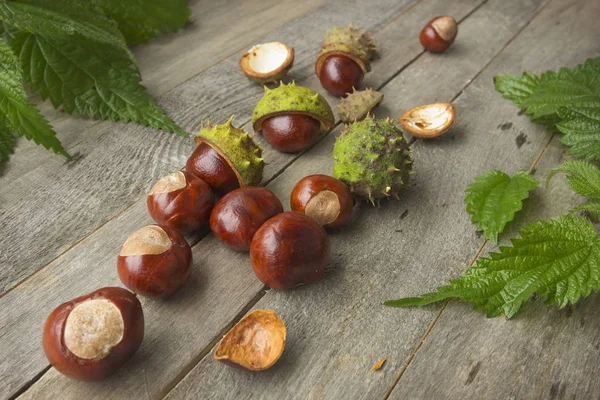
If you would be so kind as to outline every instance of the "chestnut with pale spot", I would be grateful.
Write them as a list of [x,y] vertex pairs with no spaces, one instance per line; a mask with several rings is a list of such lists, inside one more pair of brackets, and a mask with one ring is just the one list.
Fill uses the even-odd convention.
[[215,359],[228,365],[238,367],[252,371],[261,371],[269,368],[276,363],[283,353],[286,341],[286,327],[280,317],[273,310],[254,310],[246,316],[239,322],[223,337],[214,354]]
[[152,188],[147,197],[147,205],[150,215],[158,224],[172,228],[183,234],[191,234],[198,231],[208,221],[214,202],[214,195],[209,184],[188,172],[178,171],[161,178]]
[[133,356],[140,346],[144,335],[144,318],[141,304],[135,295],[127,290],[116,287],[105,287],[89,294],[69,301],[56,308],[46,320],[43,337],[43,349],[50,363],[61,373],[73,379],[88,381],[94,381],[104,379],[115,372]]
[[303,178],[296,184],[291,193],[290,200],[291,209],[305,214],[312,218],[318,223],[326,228],[335,229],[341,228],[349,222],[351,218],[354,202],[351,192],[347,185],[335,178],[325,175],[312,175]]
[[435,53],[440,53],[446,51],[451,46],[455,39],[458,31],[458,26],[457,22],[453,17],[447,16],[440,16],[434,18],[427,23],[420,33],[420,41],[424,48],[429,51]]
[[131,234],[124,244],[119,255],[117,263],[118,275],[124,285],[136,293],[144,296],[156,298],[167,298],[182,288],[191,274],[192,254],[190,247],[183,236],[173,229],[164,226],[148,225]]

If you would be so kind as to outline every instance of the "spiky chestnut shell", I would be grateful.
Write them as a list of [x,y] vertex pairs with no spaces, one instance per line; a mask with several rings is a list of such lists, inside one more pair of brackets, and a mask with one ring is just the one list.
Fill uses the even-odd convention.
[[235,172],[241,187],[248,186],[256,186],[261,182],[265,163],[262,157],[262,150],[253,140],[243,128],[235,128],[232,124],[233,116],[224,124],[215,126],[211,126],[209,121],[206,125],[203,124],[195,139],[197,145],[204,143],[209,145],[223,157]]
[[345,28],[340,28],[336,27],[326,32],[324,41],[322,45],[322,50],[317,60],[315,68],[318,77],[320,73],[322,64],[326,58],[332,55],[343,55],[350,58],[358,64],[365,74],[370,71],[370,60],[373,56],[376,50],[372,36],[369,32],[361,31],[350,24]]
[[293,82],[287,85],[282,82],[277,88],[273,89],[264,86],[265,93],[254,109],[252,116],[253,127],[255,131],[260,131],[264,120],[277,115],[292,114],[303,114],[314,118],[321,122],[321,131],[326,132],[330,131],[335,126],[335,119],[331,108],[326,100],[317,92],[309,88],[297,85]]
[[393,196],[398,197],[398,193],[408,185],[409,175],[412,169],[412,162],[407,144],[403,137],[402,131],[388,118],[384,120],[377,120],[369,116],[365,120],[349,124],[335,142],[333,154],[334,158],[333,176],[349,185],[354,194],[370,201],[375,204],[378,199]]
[[337,107],[339,116],[343,122],[348,123],[361,120],[363,118],[375,107],[383,100],[383,94],[371,89],[359,91],[355,89],[352,93],[348,94],[346,98],[342,98]]

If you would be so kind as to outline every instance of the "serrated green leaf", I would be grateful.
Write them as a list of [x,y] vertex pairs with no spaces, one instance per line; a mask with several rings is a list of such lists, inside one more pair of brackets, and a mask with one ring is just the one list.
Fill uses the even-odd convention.
[[106,54],[106,45],[85,46],[78,42],[27,33],[19,33],[12,42],[13,48],[18,55],[25,73],[24,78],[44,99],[49,97],[54,107],[63,107],[66,112],[98,118],[127,122],[131,121],[166,131],[186,135],[166,114],[140,84],[140,78],[125,55],[118,56]]
[[8,160],[9,156],[14,152],[15,139],[11,131],[7,126],[0,122],[0,163],[4,162],[4,161]]
[[515,213],[522,209],[522,203],[529,195],[529,191],[537,187],[538,182],[525,171],[519,171],[512,177],[501,171],[495,170],[475,178],[474,182],[468,186],[465,199],[467,210],[472,216],[472,222],[477,224],[479,230],[483,231],[485,239],[497,243],[498,235],[503,231],[506,224],[514,218]]
[[494,82],[496,90],[502,94],[504,98],[511,100],[516,105],[522,108],[524,101],[532,95],[539,82],[539,78],[534,73],[526,72],[520,77],[509,74],[502,74],[494,77]]
[[589,162],[577,160],[570,160],[552,169],[546,178],[548,183],[557,173],[562,172],[566,174],[568,183],[573,191],[582,196],[589,197],[600,197],[600,169]]
[[92,0],[107,14],[118,23],[118,27],[125,37],[129,44],[134,44],[143,43],[164,33],[174,32],[183,27],[190,16],[191,12],[187,5],[187,0],[172,0],[168,1],[160,0],[130,0],[126,1],[118,0]]
[[50,149],[69,158],[69,156],[63,148],[54,131],[48,122],[41,114],[37,108],[28,100],[24,89],[22,85],[22,72],[15,55],[10,48],[6,45],[4,41],[0,41],[0,125],[7,127],[9,130],[34,141],[48,149]]
[[501,247],[499,253],[492,253],[486,258],[482,258],[466,273],[455,280],[451,280],[449,285],[438,288],[436,292],[416,297],[385,301],[385,305],[399,307],[420,306],[451,298],[473,303],[475,309],[485,310],[488,318],[503,314],[509,319],[516,314],[524,302],[530,299],[532,295],[547,296],[547,302],[562,308],[600,289],[600,240],[592,224],[584,218],[576,216],[563,216],[548,222],[541,221],[528,225],[520,231],[521,238],[512,240],[512,246]]
[[595,110],[591,108],[569,109],[561,109],[559,115],[564,119],[556,125],[558,130],[565,134],[562,138],[563,143],[571,147],[569,151],[573,156],[583,158],[589,160],[600,159],[600,102]]

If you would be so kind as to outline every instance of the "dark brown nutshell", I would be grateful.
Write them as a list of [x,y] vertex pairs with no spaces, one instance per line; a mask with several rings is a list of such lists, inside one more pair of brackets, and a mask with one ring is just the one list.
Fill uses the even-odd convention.
[[291,209],[307,215],[326,228],[336,229],[342,227],[351,219],[354,202],[352,195],[347,185],[335,178],[325,175],[311,175],[300,180],[293,189],[290,198]]
[[50,314],[45,323],[43,335],[43,348],[47,358],[56,370],[72,379],[87,381],[95,381],[104,379],[114,373],[132,357],[141,345],[144,334],[144,318],[141,304],[135,295],[127,290],[116,287],[104,287],[84,296],[79,297],[60,305]]
[[323,88],[333,95],[339,97],[344,97],[347,93],[351,93],[354,88],[358,89],[364,76],[364,72],[358,64],[350,58],[342,55],[332,55],[323,62],[319,76],[320,81]]
[[253,237],[262,224],[272,217],[284,211],[279,199],[267,188],[247,186],[230,192],[217,202],[212,212],[210,219],[211,230],[219,240],[234,250],[248,251]]
[[288,289],[314,281],[322,275],[330,259],[330,243],[326,231],[311,218],[298,212],[291,211],[279,214],[265,222],[256,233],[252,241],[250,251],[251,262],[256,276],[266,285],[275,289]]
[[279,151],[287,153],[297,153],[308,149],[314,145],[318,139],[320,134],[320,122],[311,116],[299,114],[289,114],[287,115],[276,115],[265,120],[262,125],[262,132],[265,139],[272,147]]
[[151,190],[147,197],[147,205],[150,215],[158,224],[172,228],[183,234],[191,234],[197,231],[208,221],[214,202],[214,195],[208,183],[188,172],[179,171],[160,179]]
[[215,150],[205,142],[201,142],[188,159],[186,165],[186,171],[200,178],[210,185],[217,194],[222,195],[240,187],[239,181],[234,171],[225,159]]
[[438,16],[429,21],[420,33],[420,41],[424,48],[429,51],[435,53],[440,53],[446,51],[453,43],[456,37],[458,29],[458,24],[454,18],[447,16]]
[[178,291],[185,283],[191,274],[192,254],[190,247],[182,235],[173,229],[163,226],[149,225],[131,234],[124,244],[117,261],[118,274],[123,284],[136,293],[144,296],[158,298],[166,298]]

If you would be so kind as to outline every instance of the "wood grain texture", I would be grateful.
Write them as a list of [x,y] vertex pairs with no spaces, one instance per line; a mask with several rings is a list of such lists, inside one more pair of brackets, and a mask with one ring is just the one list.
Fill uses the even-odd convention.
[[[56,156],[3,186],[1,196],[0,228],[4,234],[0,235],[0,292],[4,291],[56,257],[142,196],[155,180],[182,167],[193,148],[193,141],[173,135],[159,133],[149,128],[105,122],[91,127],[82,135],[77,135],[68,149],[76,157],[70,164]],[[239,54],[235,54],[159,98],[159,102],[187,132],[196,132],[202,119],[210,119],[214,122],[224,122],[233,114],[237,115],[236,123],[241,124],[250,119],[251,111],[263,92],[263,88],[241,75],[238,65]],[[305,77],[313,76],[314,55],[318,53],[324,31],[334,24],[344,25],[355,18],[367,29],[376,29],[399,13],[415,0],[392,1],[386,0],[379,9],[367,11],[368,5],[358,1],[340,6],[333,2],[285,26],[260,40],[281,40],[296,48],[296,61],[289,77],[302,81]],[[292,160],[293,156],[269,152],[264,154],[270,164],[266,171],[267,176]]]
[[[482,243],[464,208],[464,189],[476,176],[489,169],[501,168],[511,173],[528,167],[550,138],[543,128],[534,124],[495,92],[491,84],[493,75],[521,62],[522,53],[501,62],[496,59],[482,72],[455,102],[458,117],[455,128],[438,140],[427,142],[416,141],[413,147],[416,173],[412,188],[404,193],[400,201],[384,202],[379,209],[361,203],[357,208],[354,219],[347,229],[331,235],[333,254],[332,266],[321,281],[287,292],[269,290],[254,308],[274,309],[284,320],[288,329],[288,341],[283,356],[273,368],[260,374],[250,374],[219,364],[208,354],[169,395],[169,399],[192,398],[272,399],[279,398],[325,399],[334,398],[371,399],[383,396],[394,381],[396,372],[402,365],[439,309],[439,305],[418,310],[386,308],[380,305],[381,301],[412,290],[430,290],[461,272]],[[460,25],[460,39],[468,51],[478,52],[480,47],[494,46],[498,52],[528,22],[539,4],[529,3],[529,9],[522,8],[523,2],[489,1]],[[448,100],[461,91],[460,85],[466,77],[455,77],[458,62],[443,69],[455,78],[446,81],[458,83],[454,90],[449,86],[423,88],[422,81],[409,78],[431,73],[422,64],[437,72],[442,61],[430,62],[427,58],[436,56],[425,54],[383,88],[387,104],[410,103],[412,95],[428,97],[415,89],[430,90],[442,100]],[[299,178],[312,173],[329,173],[331,169],[331,148],[335,138],[327,137],[319,147],[310,151],[269,185],[279,196],[286,196]],[[521,130],[531,133],[528,142],[518,147],[515,139]],[[436,358],[428,358],[426,364],[432,371],[429,380],[435,386]],[[380,371],[372,371],[372,364],[383,357],[388,359]],[[388,105],[383,114],[398,115],[402,110]],[[546,26],[547,20],[534,18],[531,26]],[[515,131],[505,132],[499,127],[510,122]],[[482,25],[490,36],[483,37]],[[484,66],[489,60],[478,58]],[[402,398],[412,398],[410,392]]]
[[[153,396],[165,389],[181,370],[196,363],[195,359],[263,286],[254,277],[250,268],[242,269],[244,259],[239,254],[227,251],[209,237],[194,252],[199,283],[182,293],[178,309],[170,308],[171,303],[153,302],[145,303],[148,331],[144,346],[128,368],[107,384],[114,395],[139,397],[141,390],[147,390],[138,383],[148,381],[148,390]],[[115,272],[115,258],[124,240],[131,231],[150,221],[143,201],[136,203],[129,209],[0,299],[0,380],[6,383],[1,389],[9,393],[21,387],[48,366],[37,340],[32,341],[25,338],[35,337],[39,339],[44,319],[56,305],[82,293],[88,292],[100,286],[119,283]],[[303,40],[299,47],[319,46],[320,37],[330,24],[345,25],[355,13],[363,17],[354,21],[375,29],[391,18],[389,14],[363,13],[360,7],[366,7],[359,1],[345,15],[316,14],[303,17],[280,32],[273,34],[273,38]],[[52,372],[43,379],[73,397],[103,397],[107,394],[105,386],[75,385]],[[245,90],[257,98],[249,100],[234,90],[238,99],[220,99],[230,107],[239,107],[248,117],[252,106],[263,89],[245,81],[248,86]],[[219,84],[218,75],[237,76],[237,61],[232,59],[217,67],[221,72],[210,69],[202,79],[203,84],[213,81]],[[271,163],[267,169],[267,176],[272,176],[296,157],[267,150],[267,158]],[[420,49],[412,52],[400,50],[394,55],[399,70],[420,53]],[[199,84],[193,80],[177,89],[201,97],[209,91],[198,93]],[[465,13],[482,1],[462,0],[458,12]],[[49,389],[41,382],[34,389],[42,398]],[[390,0],[389,7],[399,13],[402,3]],[[303,60],[304,66],[297,71],[309,71],[313,60]],[[218,111],[224,120],[232,109]],[[230,279],[237,279],[246,286],[238,287]],[[21,304],[32,304],[25,310],[20,310]],[[302,83],[319,84],[309,79]],[[298,36],[303,29],[310,33]],[[150,365],[144,371],[141,365]],[[210,104],[206,103],[202,107],[209,108]],[[171,329],[177,323],[178,330]]]
[[[565,399],[584,399],[597,398],[600,393],[600,382],[594,378],[599,372],[600,343],[596,321],[599,317],[600,299],[596,294],[562,310],[544,304],[542,298],[526,303],[518,314],[509,321],[500,317],[486,320],[484,313],[471,310],[470,305],[451,301],[391,394],[390,399],[462,399],[466,398]],[[593,1],[554,1],[539,17],[547,22],[545,26],[533,25],[523,33],[509,50],[517,57],[528,57],[523,65],[513,64],[506,60],[506,72],[519,73],[523,69],[540,71],[557,68],[564,65],[573,66],[589,57],[597,56],[600,52],[600,45],[592,38],[600,33],[596,20],[600,12],[600,5]],[[529,222],[556,217],[564,213],[583,200],[569,189],[564,176],[559,175],[552,180],[547,188],[543,186],[535,190],[516,220],[502,237],[501,245],[509,244],[508,238],[516,236],[517,229]],[[566,149],[555,136],[535,169],[534,176],[543,183],[549,170],[564,161]],[[528,55],[527,45],[535,40],[539,53],[545,55],[544,63],[540,64]],[[508,128],[506,133],[512,135],[526,135],[528,140],[536,133],[529,130],[520,131],[513,126]],[[411,295],[421,291],[412,290],[401,295]],[[496,250],[495,246],[487,245],[486,251]],[[424,310],[414,309],[415,314]]]

